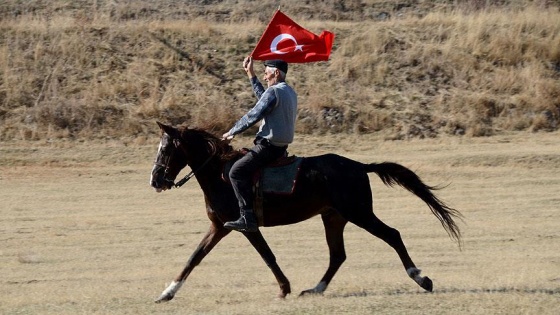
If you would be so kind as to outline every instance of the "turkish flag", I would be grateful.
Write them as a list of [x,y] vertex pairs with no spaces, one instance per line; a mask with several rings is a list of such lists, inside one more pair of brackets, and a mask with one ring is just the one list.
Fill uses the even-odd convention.
[[268,25],[256,46],[251,55],[254,60],[265,60],[280,59],[286,62],[297,63],[302,63],[328,60],[332,47],[334,39],[334,34],[325,30],[318,36],[311,32],[301,27],[279,10],[278,10]]

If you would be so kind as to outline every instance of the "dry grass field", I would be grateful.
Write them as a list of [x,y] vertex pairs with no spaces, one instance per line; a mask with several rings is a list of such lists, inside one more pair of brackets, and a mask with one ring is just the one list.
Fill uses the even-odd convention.
[[[412,168],[429,184],[450,184],[438,195],[464,214],[462,251],[452,242],[424,204],[403,189],[385,187],[375,175],[370,175],[374,195],[375,211],[382,220],[400,231],[412,257],[423,272],[434,280],[434,293],[424,293],[405,273],[396,254],[385,244],[354,226],[348,226],[345,233],[348,258],[323,296],[296,298],[300,291],[315,286],[327,267],[328,259],[321,220],[317,218],[292,226],[262,229],[292,285],[293,294],[285,300],[275,300],[278,288],[272,274],[243,237],[235,232],[223,240],[192,274],[174,300],[163,305],[152,302],[182,268],[208,227],[203,208],[203,196],[196,182],[190,182],[181,189],[157,194],[147,185],[158,138],[150,138],[146,143],[104,142],[3,142],[0,149],[0,314],[393,314],[557,314],[560,294],[560,133],[510,134],[487,138],[447,137],[421,140],[385,141],[370,135],[318,137],[301,136],[291,148],[292,154],[311,155],[334,152],[365,162],[394,161]],[[234,141],[235,146],[247,145],[249,138]]]

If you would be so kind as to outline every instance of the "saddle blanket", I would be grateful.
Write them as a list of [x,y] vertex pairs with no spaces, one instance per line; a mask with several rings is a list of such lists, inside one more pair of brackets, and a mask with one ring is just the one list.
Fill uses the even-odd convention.
[[[296,185],[298,175],[303,158],[301,157],[289,156],[291,157],[283,157],[262,169],[255,176],[253,180],[254,201],[253,205],[259,226],[264,226],[264,217],[263,213],[264,193],[285,195],[289,195],[293,193]],[[230,183],[228,174],[234,162],[232,161],[225,165],[222,175],[222,180]]]
[[[294,191],[301,163],[304,159],[301,157],[292,156],[288,157],[283,157],[257,172],[253,180],[254,190],[256,192],[260,191],[262,192],[280,194],[290,194]],[[222,179],[227,182],[230,182],[228,174],[233,164],[233,160],[225,165],[222,175]]]
[[298,157],[288,157],[289,161],[282,161],[282,165],[273,165],[265,167],[261,172],[260,180],[260,184],[263,192],[281,194],[291,194],[294,190],[301,163],[304,158]]

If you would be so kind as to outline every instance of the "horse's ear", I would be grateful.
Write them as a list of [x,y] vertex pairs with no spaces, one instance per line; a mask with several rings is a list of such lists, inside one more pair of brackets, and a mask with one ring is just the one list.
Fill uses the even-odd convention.
[[163,132],[171,136],[173,136],[177,134],[177,130],[173,127],[159,122],[157,122],[158,125]]

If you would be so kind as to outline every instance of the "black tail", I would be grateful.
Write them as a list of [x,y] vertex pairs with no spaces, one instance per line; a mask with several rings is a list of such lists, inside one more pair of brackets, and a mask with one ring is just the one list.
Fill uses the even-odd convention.
[[364,165],[366,172],[374,172],[379,176],[385,185],[393,187],[396,184],[408,190],[423,200],[429,207],[432,212],[439,220],[449,235],[461,245],[461,233],[459,228],[453,218],[463,218],[459,211],[448,206],[431,192],[441,188],[428,186],[411,170],[397,163],[385,162],[380,164],[374,163]]

